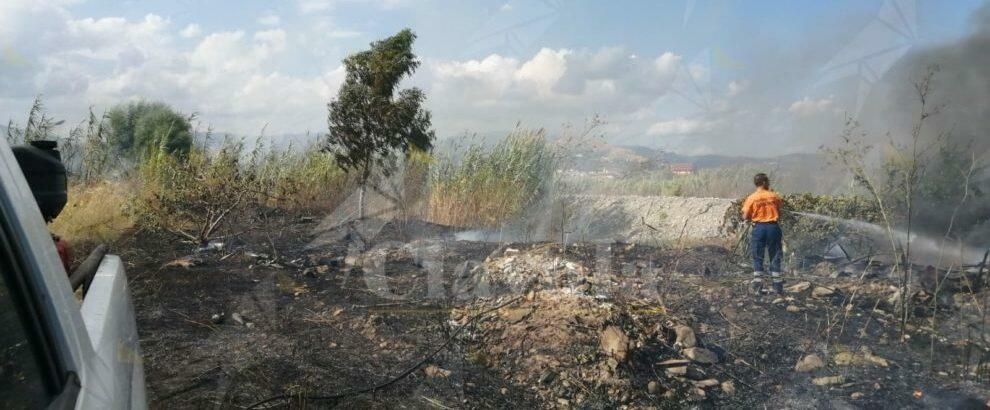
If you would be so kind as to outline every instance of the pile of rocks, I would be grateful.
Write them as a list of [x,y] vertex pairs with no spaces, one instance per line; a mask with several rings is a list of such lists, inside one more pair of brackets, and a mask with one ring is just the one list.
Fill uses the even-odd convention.
[[596,277],[592,268],[576,258],[562,251],[554,244],[543,244],[539,245],[524,245],[526,248],[509,246],[496,251],[485,260],[485,267],[491,280],[497,284],[505,286],[517,293],[523,293],[535,289],[559,289],[578,294],[592,295],[596,287],[604,285],[611,278]]
[[[690,326],[632,319],[627,310],[611,302],[565,289],[552,289],[531,292],[517,302],[500,309],[489,318],[478,322],[472,335],[475,358],[501,374],[515,384],[531,390],[548,404],[566,407],[590,407],[678,400],[701,400],[714,390],[733,395],[736,387],[734,381],[717,379],[712,367],[723,359],[716,352],[703,346]],[[479,302],[468,308],[454,312],[454,321],[465,325],[473,315],[500,303],[496,301]]]
[[[550,404],[561,398],[575,404],[581,403],[589,398],[587,391],[629,391],[629,380],[619,376],[619,364],[629,359],[630,351],[636,346],[629,336],[628,323],[613,304],[587,296],[559,289],[532,292],[518,302],[500,309],[490,319],[482,321],[473,335],[476,358],[497,371],[516,384],[531,389]],[[491,303],[478,302],[470,308],[454,312],[454,320],[465,324],[475,312],[486,310]]]

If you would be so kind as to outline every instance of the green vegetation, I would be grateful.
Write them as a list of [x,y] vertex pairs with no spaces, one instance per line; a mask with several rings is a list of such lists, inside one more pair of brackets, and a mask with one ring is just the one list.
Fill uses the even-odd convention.
[[347,74],[336,100],[329,104],[329,131],[326,142],[338,165],[345,171],[356,171],[361,190],[360,212],[363,216],[363,196],[365,188],[375,170],[386,176],[390,175],[395,167],[396,154],[407,154],[412,151],[430,151],[435,134],[431,129],[430,113],[420,107],[426,98],[422,91],[416,87],[395,91],[402,79],[413,74],[420,63],[412,52],[412,45],[416,37],[408,28],[391,37],[372,43],[370,49],[350,55],[344,61]]
[[227,138],[215,154],[194,148],[186,157],[177,157],[160,150],[146,158],[139,166],[138,173],[139,188],[133,198],[132,205],[139,227],[170,232],[203,245],[215,236],[236,233],[231,227],[244,227],[258,208],[274,207],[290,210],[330,209],[341,201],[351,180],[336,164],[331,155],[314,150],[267,149],[259,142],[252,151],[246,153],[243,142]]
[[192,145],[190,117],[183,116],[164,103],[140,101],[116,106],[107,113],[108,124],[110,129],[109,143],[120,153],[125,154],[133,158],[138,158],[152,153],[156,150],[160,150],[172,155],[184,155],[189,152]]
[[64,123],[64,121],[52,119],[47,113],[40,95],[34,99],[32,106],[29,111],[27,121],[23,127],[13,121],[12,119],[8,121],[5,136],[9,144],[21,144],[36,140],[40,140],[53,139],[55,129]]

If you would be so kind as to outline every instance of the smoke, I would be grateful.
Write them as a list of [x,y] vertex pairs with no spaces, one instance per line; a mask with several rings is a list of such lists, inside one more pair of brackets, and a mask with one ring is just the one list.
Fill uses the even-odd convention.
[[[944,144],[954,156],[936,155],[927,165],[925,180],[932,187],[922,194],[918,212],[921,228],[932,233],[944,232],[964,193],[962,189],[964,174],[972,155],[985,166],[990,160],[990,72],[990,16],[990,3],[986,3],[972,15],[972,32],[962,39],[951,43],[922,48],[909,54],[891,70],[867,103],[861,118],[863,123],[877,135],[889,135],[895,141],[904,142],[910,137],[912,125],[917,121],[920,107],[914,85],[930,67],[939,67],[932,84],[931,104],[941,106],[939,113],[927,119],[923,138],[932,138],[940,133],[947,133]],[[974,246],[990,246],[990,203],[983,194],[990,193],[990,175],[985,167],[974,174],[970,196],[956,214],[957,235]]]
[[951,131],[952,142],[961,143],[972,141],[977,152],[985,154],[990,145],[990,69],[990,13],[990,2],[975,11],[972,18],[973,32],[957,42],[920,49],[906,56],[889,74],[888,78],[877,92],[884,103],[877,106],[882,110],[876,113],[878,118],[883,118],[895,136],[909,134],[911,123],[917,117],[917,98],[913,85],[930,66],[938,66],[939,70],[933,82],[935,104],[945,104],[942,112],[930,119],[930,131]]

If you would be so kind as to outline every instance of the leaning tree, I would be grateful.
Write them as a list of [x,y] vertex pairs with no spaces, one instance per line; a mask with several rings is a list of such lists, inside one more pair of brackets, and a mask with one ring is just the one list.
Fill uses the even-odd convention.
[[332,152],[339,166],[346,171],[357,172],[360,187],[359,208],[359,218],[364,218],[364,194],[374,173],[378,172],[387,177],[396,169],[396,160],[399,154],[407,154],[413,150],[430,151],[435,134],[431,127],[430,113],[421,107],[426,97],[423,91],[415,87],[397,90],[400,81],[415,72],[420,63],[411,49],[416,37],[412,30],[406,29],[391,37],[371,43],[371,49],[350,55],[344,61],[346,76],[336,100],[329,103],[329,132],[326,139],[326,149]]

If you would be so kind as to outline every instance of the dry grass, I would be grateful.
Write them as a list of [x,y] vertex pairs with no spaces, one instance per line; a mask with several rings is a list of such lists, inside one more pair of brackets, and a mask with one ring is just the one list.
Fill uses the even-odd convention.
[[517,215],[547,192],[549,184],[553,181],[557,157],[548,143],[542,130],[534,131],[516,131],[493,147],[478,145],[470,146],[459,158],[445,157],[437,159],[431,169],[426,219],[432,222],[455,226],[476,227],[496,227]]
[[112,243],[119,239],[121,235],[134,227],[135,223],[127,210],[129,198],[131,194],[128,186],[123,183],[105,181],[86,185],[81,184],[72,186],[69,191],[69,200],[63,211],[52,223],[51,230],[70,242]]

